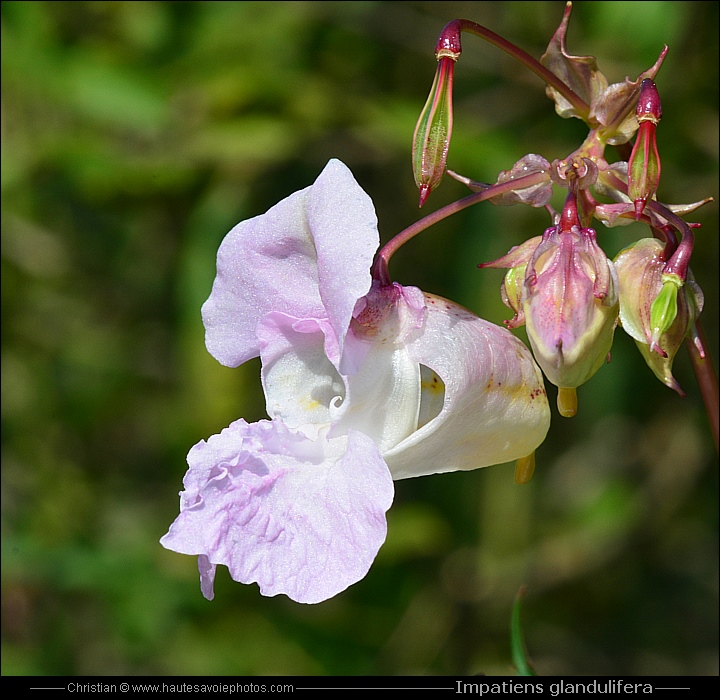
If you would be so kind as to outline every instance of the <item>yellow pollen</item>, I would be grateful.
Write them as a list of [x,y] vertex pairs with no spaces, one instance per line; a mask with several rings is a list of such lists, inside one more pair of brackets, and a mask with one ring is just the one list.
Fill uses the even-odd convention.
[[535,467],[535,452],[532,452],[530,455],[516,460],[514,480],[516,484],[522,485],[528,483],[532,477]]
[[575,388],[560,387],[558,391],[557,402],[558,410],[561,416],[568,418],[574,417],[577,412],[577,396]]

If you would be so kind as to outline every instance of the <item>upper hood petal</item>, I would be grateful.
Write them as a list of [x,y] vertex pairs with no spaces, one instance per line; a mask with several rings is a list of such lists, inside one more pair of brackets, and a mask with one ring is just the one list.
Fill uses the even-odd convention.
[[312,186],[291,195],[260,216],[239,223],[223,240],[217,255],[217,274],[211,294],[202,309],[208,351],[226,366],[236,366],[259,354],[261,348],[257,333],[258,322],[269,312],[276,311],[300,318],[328,318],[337,338],[329,353],[340,352],[356,300],[368,292],[371,282],[369,269],[379,241],[375,211],[371,200],[358,184],[347,167],[338,160],[331,160]]

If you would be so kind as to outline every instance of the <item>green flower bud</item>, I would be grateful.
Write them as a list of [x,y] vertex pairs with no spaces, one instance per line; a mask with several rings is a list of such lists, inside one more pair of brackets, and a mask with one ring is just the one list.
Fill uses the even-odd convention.
[[577,410],[576,388],[589,379],[605,362],[611,347],[618,316],[617,275],[613,264],[597,244],[595,230],[581,227],[578,217],[576,195],[571,192],[568,196],[560,222],[546,230],[542,237],[530,239],[501,258],[479,267],[509,268],[503,284],[503,300],[516,314],[507,324],[511,328],[525,323],[529,340],[536,360],[548,380],[559,387],[558,406],[561,416],[573,417]]
[[559,387],[558,406],[561,415],[568,417],[575,415],[577,408],[576,389],[590,378],[605,362],[611,348],[618,315],[617,277],[614,267],[597,243],[595,230],[580,227],[575,194],[571,192],[567,197],[560,222],[546,231],[528,264],[525,279],[524,311],[528,336],[536,359],[549,381]]
[[676,274],[661,275],[662,284],[661,290],[651,305],[650,314],[651,341],[650,346],[651,351],[659,347],[658,342],[659,338],[670,330],[677,317],[678,309],[678,290],[682,288],[684,283]]
[[510,320],[506,321],[505,324],[508,328],[515,328],[523,325],[525,321],[523,309],[523,301],[525,286],[525,276],[527,265],[525,264],[509,269],[505,276],[501,289],[501,297],[504,304],[514,312],[514,317]]
[[680,394],[685,395],[672,374],[672,362],[682,342],[691,332],[694,324],[703,307],[703,294],[689,270],[684,285],[677,275],[663,273],[665,262],[663,258],[664,244],[655,238],[646,238],[639,241],[621,251],[614,259],[620,285],[620,321],[623,328],[635,341],[646,362],[660,381]]
[[420,191],[420,207],[424,204],[431,191],[436,188],[444,174],[452,130],[453,117],[452,104],[452,87],[455,61],[459,54],[454,54],[448,50],[443,50],[438,53],[438,64],[430,94],[417,123],[413,139],[413,171],[416,184]]
[[[536,359],[548,379],[562,390],[574,389],[586,382],[605,362],[611,347],[618,316],[617,277],[613,265],[596,243],[594,230],[573,226],[568,230],[559,230],[560,226],[548,229],[528,266],[526,276],[527,294],[523,305],[528,336]],[[561,415],[573,416],[576,409],[571,398],[574,392],[562,391]]]

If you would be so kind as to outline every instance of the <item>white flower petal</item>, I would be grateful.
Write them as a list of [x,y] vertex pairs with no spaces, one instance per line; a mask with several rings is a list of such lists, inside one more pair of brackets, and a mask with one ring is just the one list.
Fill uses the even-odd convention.
[[357,373],[346,378],[347,386],[347,400],[334,413],[332,435],[339,435],[351,428],[361,431],[373,439],[383,453],[411,434],[417,428],[421,389],[420,368],[418,363],[410,357],[405,346],[391,343],[387,344],[358,339],[351,332],[346,339],[346,350],[364,353],[364,361]]
[[328,325],[306,320],[301,321],[280,313],[269,313],[258,326],[258,336],[262,342],[262,374],[268,416],[282,420],[288,427],[297,429],[312,424],[319,426],[329,424],[331,419],[329,408],[333,404],[344,399],[345,391],[343,380],[325,353],[325,341]]
[[417,429],[421,392],[420,364],[409,355],[407,348],[408,339],[420,332],[426,313],[424,297],[418,289],[394,284],[382,287],[376,282],[369,293],[356,308],[356,314],[346,339],[346,344],[340,366],[348,373],[345,378],[347,389],[346,401],[335,411],[331,411],[334,423],[331,435],[338,435],[350,428],[360,430],[374,439],[383,454]]
[[531,454],[543,441],[550,424],[550,413],[541,374],[528,349],[508,331],[480,319],[468,311],[444,299],[426,294],[428,313],[424,331],[408,344],[408,352],[416,361],[436,372],[444,385],[444,404],[439,414],[384,455],[393,477],[398,479],[459,470],[469,470],[514,460]]

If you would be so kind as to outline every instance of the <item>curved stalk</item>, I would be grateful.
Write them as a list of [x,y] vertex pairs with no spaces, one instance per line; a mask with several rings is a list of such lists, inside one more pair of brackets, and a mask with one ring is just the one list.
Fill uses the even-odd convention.
[[718,380],[712,360],[708,351],[707,342],[703,328],[699,319],[695,323],[696,338],[687,338],[686,343],[695,375],[700,388],[703,401],[715,442],[716,451],[720,451],[719,435],[720,431],[719,400]]
[[[720,401],[717,376],[711,357],[702,325],[699,319],[695,321],[695,336],[687,339],[686,343],[695,375],[701,394],[715,442],[716,450],[720,449],[719,444],[719,424],[718,407]],[[647,206],[667,220],[669,225],[676,229],[683,237],[664,268],[665,273],[677,274],[682,280],[686,278],[694,242],[694,235],[690,227],[683,219],[655,200],[649,200]]]
[[481,38],[492,44],[520,62],[563,96],[585,120],[589,117],[590,106],[557,76],[526,52],[494,32],[470,20],[462,19],[457,19],[448,23],[442,31],[436,47],[436,56],[439,51],[449,50],[459,55],[461,51],[460,32],[465,31]]
[[663,273],[666,274],[676,274],[683,282],[686,278],[690,259],[694,245],[694,235],[690,227],[684,220],[669,209],[658,202],[654,200],[648,200],[646,206],[654,211],[668,221],[668,223],[680,233],[682,237],[677,247],[666,264]]
[[377,254],[372,270],[372,277],[384,286],[392,283],[388,269],[388,265],[391,257],[402,245],[424,230],[444,219],[472,205],[510,191],[536,185],[549,178],[548,174],[544,172],[537,172],[529,175],[493,185],[482,191],[469,195],[462,199],[445,206],[419,220],[399,233],[383,246]]

